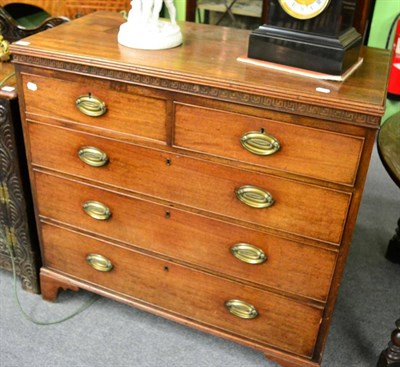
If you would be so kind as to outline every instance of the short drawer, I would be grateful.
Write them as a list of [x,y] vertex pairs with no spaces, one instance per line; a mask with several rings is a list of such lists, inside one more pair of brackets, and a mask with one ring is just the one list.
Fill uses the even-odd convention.
[[[121,92],[122,84],[118,86],[110,81],[81,77],[78,81],[45,77],[36,75],[23,74],[22,79],[27,116],[39,115],[61,120],[67,120],[72,123],[90,126],[103,130],[108,130],[148,139],[152,139],[166,144],[167,104],[166,99],[153,97],[145,94],[139,95],[127,90]],[[79,105],[81,109],[76,106]]]
[[[30,122],[30,134],[33,164],[130,190],[143,194],[225,216],[233,219],[251,223],[337,244],[340,242],[346,219],[351,194],[318,186],[242,170],[227,166],[212,164],[204,161],[166,152],[144,148],[62,128],[57,128]],[[87,146],[94,147],[107,154],[108,159],[106,164],[100,167],[90,166],[79,159],[78,152]],[[272,206],[261,208],[252,206],[264,200],[264,196],[259,193],[257,187],[265,191],[267,204],[274,200]]]
[[178,147],[235,160],[319,179],[345,184],[353,185],[355,180],[363,147],[363,138],[347,135],[291,124],[196,106],[175,104],[175,124],[174,145]]
[[[176,209],[129,197],[70,180],[47,174],[36,172],[35,176],[39,213],[42,218],[49,218],[113,239],[200,267],[262,285],[303,296],[325,301],[329,292],[331,279],[336,261],[336,252],[321,249],[286,240],[279,237]],[[110,213],[108,218],[96,218],[96,206],[90,211],[87,206],[90,202],[98,203]]]
[[57,227],[43,224],[42,228],[44,261],[45,267],[57,270],[110,291],[119,293],[170,312],[182,319],[193,320],[216,330],[250,340],[260,345],[272,345],[288,351],[308,357],[312,356],[322,315],[322,310],[287,298],[198,271],[157,258],[141,254],[137,252]]

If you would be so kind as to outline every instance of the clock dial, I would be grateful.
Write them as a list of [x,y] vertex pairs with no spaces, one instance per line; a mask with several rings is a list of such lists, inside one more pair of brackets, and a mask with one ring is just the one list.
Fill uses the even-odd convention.
[[279,0],[279,2],[284,11],[293,17],[299,19],[309,19],[314,17],[321,13],[329,4],[330,0]]

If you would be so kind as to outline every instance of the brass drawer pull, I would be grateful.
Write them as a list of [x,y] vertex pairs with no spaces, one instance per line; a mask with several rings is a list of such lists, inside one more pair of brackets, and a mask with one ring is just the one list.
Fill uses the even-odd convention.
[[89,93],[88,95],[83,95],[79,96],[76,100],[76,105],[79,110],[84,114],[88,116],[94,117],[98,117],[103,115],[105,114],[107,110],[105,102],[104,102],[98,98]]
[[249,131],[241,137],[240,141],[243,147],[252,154],[264,156],[271,155],[279,151],[280,147],[280,142],[273,136],[262,131]]
[[112,270],[113,266],[110,260],[103,256],[99,254],[97,254],[91,253],[86,256],[86,260],[89,265],[95,269],[102,272],[108,272]]
[[93,167],[101,167],[107,164],[109,159],[106,153],[99,149],[99,148],[88,146],[83,146],[85,147],[81,147],[78,151],[78,155],[81,160],[85,163]]
[[233,245],[230,249],[231,253],[239,260],[248,264],[261,264],[267,261],[267,257],[264,252],[264,251],[253,245],[244,243],[240,243]]
[[274,200],[271,194],[267,191],[261,188],[249,185],[245,185],[236,190],[236,194],[237,198],[245,204],[251,207],[256,208],[267,208],[273,205]]
[[259,314],[255,307],[254,306],[250,304],[240,300],[233,299],[225,302],[225,306],[228,310],[229,312],[237,317],[244,319],[252,319],[256,318]]
[[106,220],[110,218],[111,216],[111,212],[109,208],[104,204],[100,202],[96,201],[86,201],[83,205],[83,209],[87,215],[88,215],[94,219],[99,220]]

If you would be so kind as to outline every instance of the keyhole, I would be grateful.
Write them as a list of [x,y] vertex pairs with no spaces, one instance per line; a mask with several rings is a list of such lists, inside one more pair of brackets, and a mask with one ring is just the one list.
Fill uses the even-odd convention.
[[263,133],[265,132],[264,128],[261,128],[260,131],[260,133],[264,134]]
[[166,211],[165,214],[165,218],[169,219],[171,217],[171,213],[168,211]]
[[169,166],[172,164],[171,159],[167,158],[166,161],[166,165]]
[[168,266],[164,266],[164,271],[167,272],[169,271],[169,267]]

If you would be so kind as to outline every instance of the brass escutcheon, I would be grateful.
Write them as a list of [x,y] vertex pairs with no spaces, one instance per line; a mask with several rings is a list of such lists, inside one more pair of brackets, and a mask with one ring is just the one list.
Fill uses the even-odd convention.
[[99,254],[97,254],[91,253],[86,256],[86,260],[89,265],[95,269],[102,272],[108,272],[112,270],[113,266],[110,260],[103,256]]
[[89,146],[82,146],[78,151],[78,157],[85,163],[93,167],[101,167],[107,164],[109,160],[108,155],[100,149],[95,147]]
[[253,245],[245,243],[239,243],[231,246],[230,250],[233,256],[234,256],[239,260],[245,263],[254,265],[263,263],[267,261],[267,257],[264,252],[264,251],[257,247]]
[[274,200],[272,196],[269,192],[264,189],[254,186],[246,185],[241,187],[235,191],[237,198],[245,204],[251,207],[256,208],[268,208],[274,204]]
[[90,94],[79,96],[76,100],[76,107],[84,114],[88,116],[95,117],[99,117],[105,114],[107,110],[107,108],[105,102],[89,93]]
[[225,307],[227,308],[230,313],[239,318],[244,319],[252,319],[256,318],[259,314],[255,307],[252,305],[246,302],[239,300],[233,299],[225,302]]
[[100,202],[91,200],[84,202],[82,206],[85,213],[94,219],[99,220],[108,220],[111,216],[111,212],[109,208],[104,204]]
[[262,130],[260,131],[250,131],[246,133],[241,137],[240,141],[243,147],[248,151],[253,154],[262,156],[266,156],[274,154],[279,151],[280,147],[280,143],[277,138],[271,135],[266,133]]

